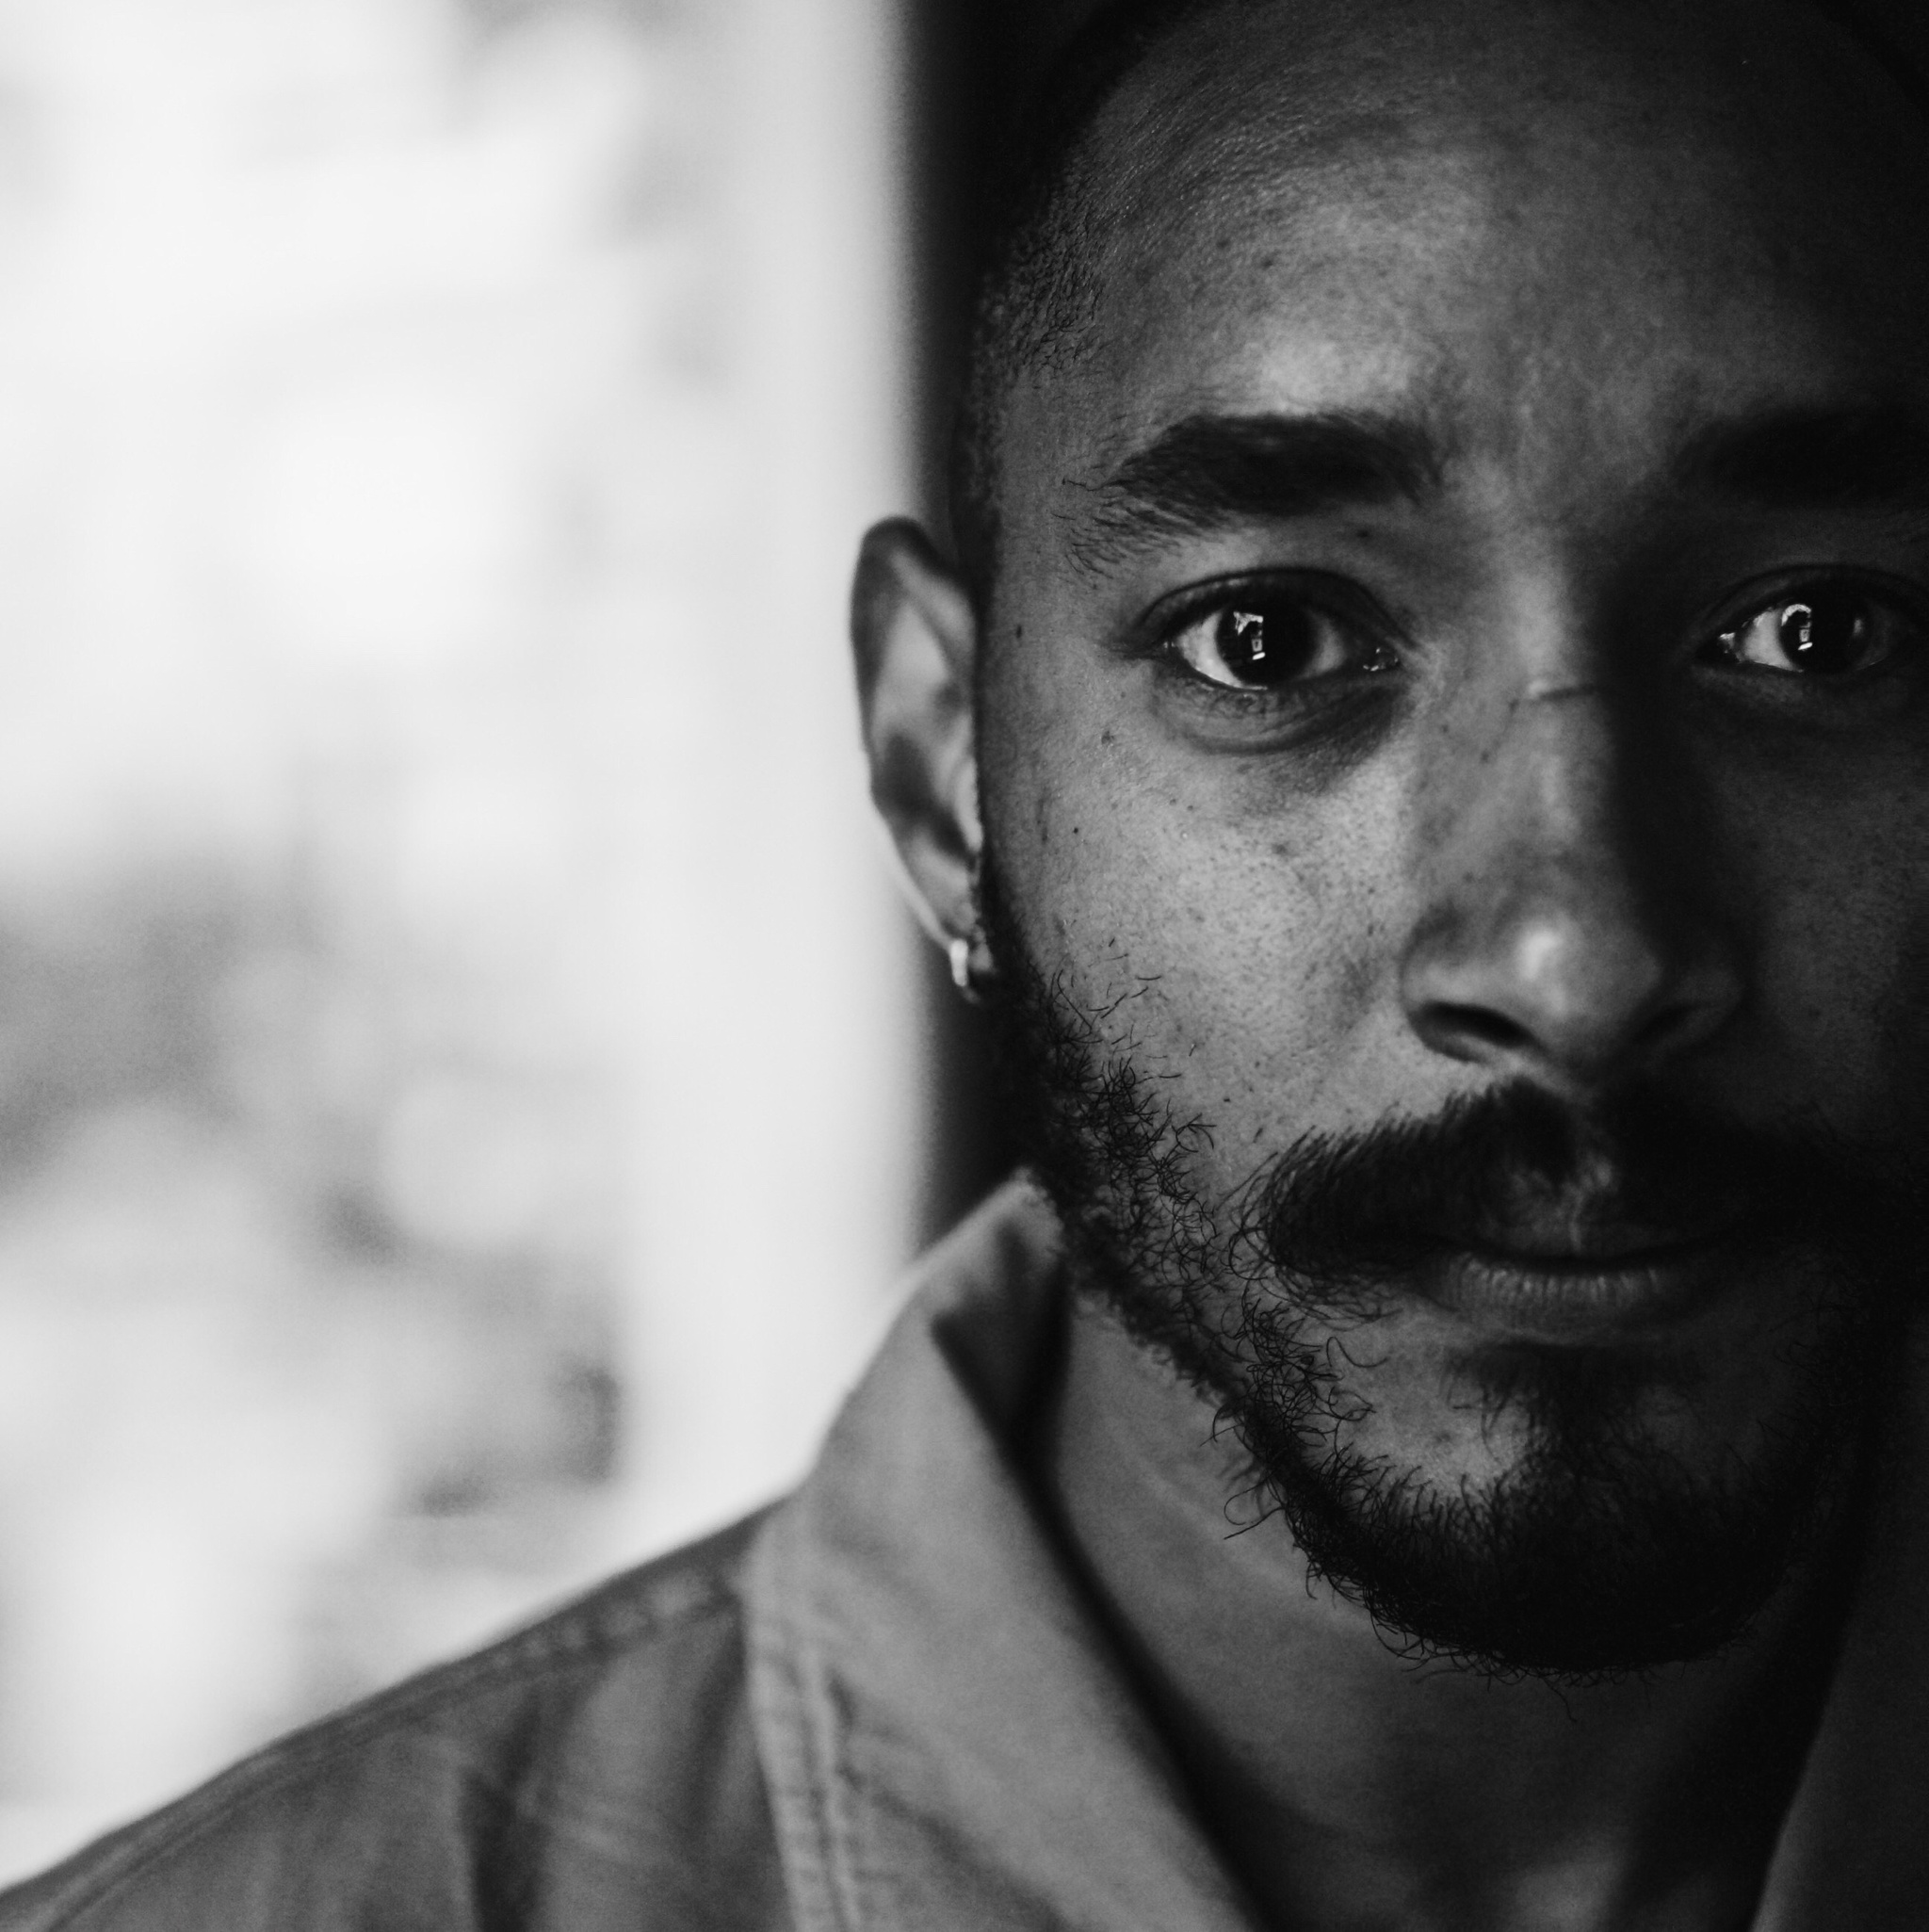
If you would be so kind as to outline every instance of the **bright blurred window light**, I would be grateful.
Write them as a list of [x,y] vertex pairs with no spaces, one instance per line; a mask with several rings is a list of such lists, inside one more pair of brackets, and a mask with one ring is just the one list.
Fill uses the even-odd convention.
[[908,494],[896,7],[868,0],[0,0],[0,1879],[24,1872],[284,1729],[518,1620],[596,1574],[727,1518],[791,1480],[875,1336],[908,1242],[918,1129],[911,945],[865,810],[841,635],[844,576],[861,527]]

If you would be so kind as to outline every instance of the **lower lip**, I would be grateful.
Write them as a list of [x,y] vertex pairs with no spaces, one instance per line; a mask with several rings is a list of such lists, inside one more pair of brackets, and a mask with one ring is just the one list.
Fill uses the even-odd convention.
[[1732,1280],[1733,1242],[1718,1237],[1618,1256],[1555,1258],[1466,1250],[1442,1255],[1424,1271],[1422,1287],[1431,1301],[1456,1315],[1526,1339],[1585,1340],[1678,1323],[1702,1310]]

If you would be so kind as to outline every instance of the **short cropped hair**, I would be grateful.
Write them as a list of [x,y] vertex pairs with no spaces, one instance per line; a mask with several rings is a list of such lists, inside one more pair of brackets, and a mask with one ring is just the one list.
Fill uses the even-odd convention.
[[978,275],[953,420],[948,481],[951,529],[961,573],[983,609],[997,573],[998,434],[1004,406],[1017,374],[1072,355],[1095,301],[1091,196],[1083,173],[1085,138],[1109,101],[1159,43],[1190,18],[1233,0],[1113,0],[1093,16],[1055,59],[1030,101],[1016,118],[1009,151],[1017,157],[995,190],[995,219]]
[[[1098,300],[1096,182],[1086,138],[1108,104],[1158,46],[1197,15],[1255,4],[1256,0],[1107,0],[1064,47],[1017,121],[1008,151],[1016,156],[994,200],[996,215],[979,269],[953,414],[948,477],[949,523],[959,569],[982,615],[989,612],[999,553],[999,438],[1005,407],[1019,374],[1076,359]],[[1929,8],[1921,0],[1795,0],[1837,24],[1929,122]]]

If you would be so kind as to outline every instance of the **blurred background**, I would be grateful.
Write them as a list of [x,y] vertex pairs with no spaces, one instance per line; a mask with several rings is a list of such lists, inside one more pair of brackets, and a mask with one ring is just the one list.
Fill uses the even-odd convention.
[[998,112],[1053,8],[845,0],[0,0],[0,1880],[25,1872],[276,1733],[529,1616],[601,1573],[725,1520],[790,1483],[890,1315],[899,1270],[1000,1170],[980,1044],[902,909],[866,804],[841,637],[848,561],[870,518],[933,505],[947,380]]

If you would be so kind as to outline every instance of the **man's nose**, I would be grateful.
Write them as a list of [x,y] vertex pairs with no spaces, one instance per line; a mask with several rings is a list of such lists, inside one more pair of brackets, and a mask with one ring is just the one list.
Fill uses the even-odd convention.
[[1662,758],[1637,756],[1636,735],[1609,692],[1581,685],[1522,696],[1490,755],[1443,774],[1427,840],[1427,895],[1402,964],[1402,992],[1410,1026],[1435,1052],[1564,1088],[1597,1088],[1681,1054],[1715,1033],[1738,1007],[1743,988],[1731,949],[1716,927],[1696,862],[1695,811],[1664,779]]

